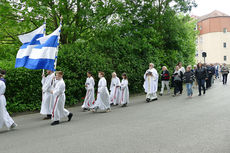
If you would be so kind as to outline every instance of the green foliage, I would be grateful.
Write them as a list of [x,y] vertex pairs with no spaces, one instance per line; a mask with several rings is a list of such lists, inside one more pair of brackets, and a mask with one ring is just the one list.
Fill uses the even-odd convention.
[[6,92],[6,96],[8,105],[7,106],[9,111],[11,112],[15,112],[32,111],[37,110],[40,108],[41,100],[41,71],[35,71],[27,70],[23,68],[18,68],[20,69],[7,69],[7,74],[5,79],[7,80],[6,85],[7,87]]

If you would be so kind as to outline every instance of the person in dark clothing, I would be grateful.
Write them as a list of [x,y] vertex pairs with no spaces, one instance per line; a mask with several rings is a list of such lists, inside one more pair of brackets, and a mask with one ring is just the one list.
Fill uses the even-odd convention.
[[192,98],[191,97],[193,96],[193,92],[192,87],[194,79],[195,81],[195,76],[191,69],[193,68],[190,66],[188,66],[185,73],[184,74],[183,79],[186,84],[187,89],[187,93],[188,97]]
[[165,85],[167,87],[168,93],[169,95],[170,93],[170,89],[169,84],[170,76],[169,71],[168,71],[166,66],[163,66],[162,69],[161,77],[161,81],[162,85],[161,83],[162,88],[161,89],[160,96],[162,96],[164,91]]
[[206,92],[205,86],[204,83],[205,85],[205,80],[207,80],[208,76],[206,68],[203,67],[202,63],[198,63],[197,68],[195,72],[195,76],[198,84],[199,92],[199,96],[201,96],[201,88],[203,88],[203,94],[207,93]]
[[211,66],[212,65],[207,65],[207,67],[208,79],[206,81],[206,89],[210,88],[211,87],[211,83],[213,74],[213,70]]
[[[185,71],[186,71],[184,67],[182,66],[182,62],[180,62],[178,63],[179,69],[182,73],[184,76]],[[180,82],[180,87],[179,87],[181,90],[181,94],[183,90],[183,81]]]
[[179,94],[182,94],[182,88],[181,87],[183,75],[182,71],[179,70],[179,66],[176,66],[175,72],[173,73],[172,78],[173,76],[174,90],[174,95],[172,96],[176,96],[179,91]]
[[216,71],[215,69],[216,69],[214,64],[211,64],[212,77],[211,80],[211,87],[213,83],[214,84],[215,75]]

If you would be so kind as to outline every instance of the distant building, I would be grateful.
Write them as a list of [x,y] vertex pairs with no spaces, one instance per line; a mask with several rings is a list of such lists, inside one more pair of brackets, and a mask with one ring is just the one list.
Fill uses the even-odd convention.
[[212,13],[199,17],[195,17],[199,20],[198,21],[196,29],[200,31],[198,38],[196,42],[197,43],[197,47],[196,58],[197,62],[204,62],[204,58],[202,56],[202,52],[207,52],[206,63],[225,63],[230,64],[230,16],[226,14],[219,11],[213,11]]

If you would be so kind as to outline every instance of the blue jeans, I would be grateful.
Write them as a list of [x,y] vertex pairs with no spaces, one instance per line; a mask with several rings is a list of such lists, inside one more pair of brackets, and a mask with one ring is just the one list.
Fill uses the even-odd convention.
[[204,84],[205,84],[205,80],[203,79],[197,79],[197,81],[199,89],[199,95],[201,95],[201,88],[203,88],[203,92],[205,95],[206,90]]
[[192,84],[193,83],[186,83],[187,90],[187,94],[188,96],[192,96],[193,95]]
[[219,71],[217,69],[215,73],[217,79],[218,77],[219,79]]

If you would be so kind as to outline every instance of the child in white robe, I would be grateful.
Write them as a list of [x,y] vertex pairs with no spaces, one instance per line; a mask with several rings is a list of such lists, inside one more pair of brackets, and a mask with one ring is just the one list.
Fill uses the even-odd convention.
[[149,64],[149,68],[144,75],[144,79],[145,79],[143,87],[144,87],[146,94],[147,92],[146,98],[146,102],[149,102],[157,100],[157,93],[156,95],[158,88],[158,77],[159,77],[157,72],[155,68],[154,69],[154,65],[155,64],[151,63]]
[[87,79],[85,85],[86,90],[87,90],[83,105],[82,104],[82,109],[85,110],[89,110],[92,105],[93,105],[95,101],[94,92],[94,86],[95,84],[93,76],[92,78],[92,74],[91,72],[87,72]]
[[105,78],[104,77],[104,72],[99,71],[98,76],[100,79],[98,84],[98,88],[97,99],[95,102],[95,103],[91,108],[93,112],[97,112],[98,109],[102,111],[110,112],[108,111],[110,111],[110,107],[109,92],[107,88],[107,82]]
[[54,75],[53,71],[47,70],[47,74],[48,74],[45,78],[45,75],[42,75],[42,102],[40,114],[44,115],[48,115],[44,118],[44,120],[49,119],[51,119],[52,115],[53,103],[53,94],[51,92],[53,89],[53,85],[55,74]]
[[112,76],[110,87],[110,105],[118,105],[119,103],[120,88],[121,84],[120,83],[120,79],[118,78],[116,73],[114,72],[113,71]]
[[120,100],[120,104],[122,107],[126,107],[129,102],[129,92],[128,83],[128,79],[126,73],[123,73],[122,76],[123,80],[122,78],[121,87],[121,93]]
[[[5,125],[8,129],[12,129],[16,127],[17,125],[10,116],[6,109],[6,100],[4,95],[6,88],[5,82],[1,80],[0,81],[0,128],[1,128]],[[0,72],[0,79],[3,76]]]
[[69,122],[72,118],[73,114],[69,112],[69,111],[64,108],[65,104],[66,97],[65,96],[65,83],[63,79],[63,72],[61,71],[57,71],[56,74],[56,78],[54,90],[50,92],[53,94],[54,98],[54,105],[52,114],[52,118],[53,122],[52,121],[51,125],[55,125],[59,124],[59,122],[62,118],[67,117]]

